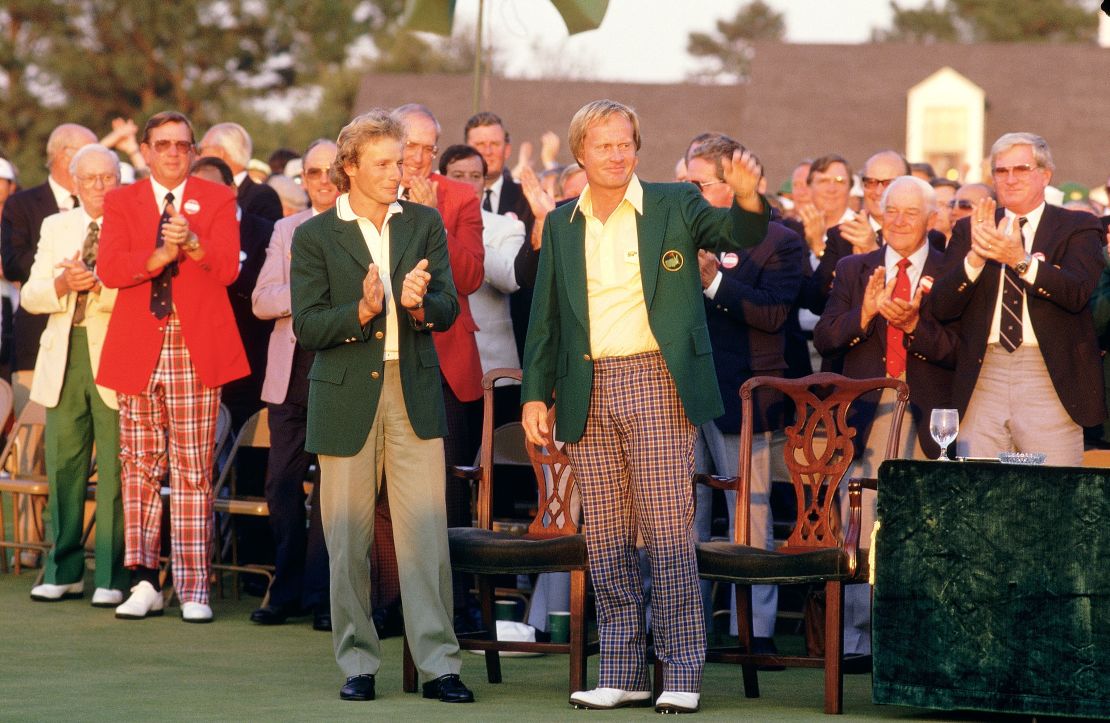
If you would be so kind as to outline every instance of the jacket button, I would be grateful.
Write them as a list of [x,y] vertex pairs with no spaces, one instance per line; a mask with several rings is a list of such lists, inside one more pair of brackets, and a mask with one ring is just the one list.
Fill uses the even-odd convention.
[[377,371],[372,371],[370,375],[372,379],[377,379],[380,377],[380,373]]
[[376,339],[380,340],[384,338],[384,333],[381,331],[379,331],[375,333],[375,339]]
[[583,359],[588,362],[593,360],[592,359],[589,353],[583,355]]

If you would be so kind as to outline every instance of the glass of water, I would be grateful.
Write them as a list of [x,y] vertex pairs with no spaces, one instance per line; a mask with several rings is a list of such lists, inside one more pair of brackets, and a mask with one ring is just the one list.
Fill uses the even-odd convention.
[[930,434],[940,447],[941,451],[938,460],[947,461],[946,451],[948,447],[957,438],[959,427],[958,409],[933,409],[930,418]]

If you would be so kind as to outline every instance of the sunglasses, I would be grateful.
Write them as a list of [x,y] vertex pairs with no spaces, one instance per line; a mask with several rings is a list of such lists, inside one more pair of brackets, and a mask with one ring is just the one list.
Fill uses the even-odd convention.
[[184,140],[173,141],[166,139],[161,139],[149,143],[150,147],[160,154],[165,154],[169,152],[171,148],[175,148],[181,154],[186,154],[190,152],[194,145],[192,141],[182,141]]
[[950,200],[947,204],[950,209],[955,209],[957,208],[969,211],[973,209],[973,203],[968,200],[965,199],[961,200]]

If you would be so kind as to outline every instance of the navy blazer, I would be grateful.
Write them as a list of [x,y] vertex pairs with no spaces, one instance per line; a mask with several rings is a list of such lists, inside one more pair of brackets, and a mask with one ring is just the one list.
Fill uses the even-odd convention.
[[[886,377],[887,322],[878,314],[864,330],[860,328],[862,302],[868,281],[874,270],[884,264],[886,250],[881,248],[868,253],[845,256],[839,261],[825,311],[814,330],[814,344],[821,354],[843,354],[845,376],[853,378]],[[937,321],[932,312],[933,293],[927,293],[923,299],[918,323],[913,334],[904,338],[907,354],[906,378],[910,391],[910,411],[924,452],[933,459],[940,454],[939,446],[932,440],[928,427],[931,409],[948,407],[956,355],[957,337],[955,330]],[[857,453],[861,453],[867,442],[878,396],[872,395],[853,405],[849,414],[849,422],[860,429],[856,442]],[[924,275],[935,278],[943,269],[943,255],[931,247],[924,266]]]
[[[18,192],[6,200],[0,225],[0,257],[3,263],[4,275],[9,281],[22,283],[27,281],[38,245],[40,231],[43,219],[60,211],[48,181],[38,186]],[[40,338],[47,324],[48,315],[30,314],[19,305],[14,314],[13,353],[11,359],[11,371],[33,370],[37,357]]]
[[[761,375],[782,376],[788,367],[786,356],[786,325],[802,284],[805,244],[799,236],[782,224],[771,223],[763,240],[752,249],[727,254],[720,270],[722,277],[714,298],[705,300],[706,316],[712,344],[715,370],[724,405],[724,413],[714,421],[723,433],[739,434],[741,421],[740,387],[749,377]],[[781,396],[773,397],[765,392],[756,392],[754,432],[781,430],[785,423],[784,406]],[[727,268],[727,261],[737,261],[732,268]]]
[[[1098,219],[1088,212],[1073,211],[1046,204],[1031,249],[1040,260],[1034,283],[1026,286],[1026,300],[1031,322],[1057,396],[1073,420],[1081,426],[1100,425],[1106,416],[1101,358],[1089,302],[1104,266],[1102,252],[1105,239]],[[963,262],[970,248],[970,217],[957,221],[944,258],[944,271],[933,289],[934,313],[943,320],[960,318],[960,344],[951,402],[963,415],[977,382],[996,306],[1001,270],[1000,263],[989,260],[974,283],[967,276]],[[1000,219],[1005,211],[998,209],[995,219]]]

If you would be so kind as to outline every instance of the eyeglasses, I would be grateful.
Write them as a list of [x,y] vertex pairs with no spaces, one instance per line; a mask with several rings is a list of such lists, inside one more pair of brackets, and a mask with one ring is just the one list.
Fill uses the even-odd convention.
[[964,199],[958,200],[952,200],[947,203],[948,207],[953,210],[957,208],[968,211],[973,210],[974,204],[969,200]]
[[116,184],[118,177],[114,174],[100,174],[98,175],[77,176],[76,179],[81,186],[88,188],[95,187],[98,180],[105,187]]
[[1012,177],[1019,180],[1027,178],[1038,167],[1028,164],[1021,164],[1007,167],[996,167],[992,169],[992,175],[998,178],[1003,178]]
[[876,188],[886,189],[896,178],[879,179],[865,176],[862,176],[861,181],[864,188],[868,190],[873,190]]
[[826,187],[836,185],[848,185],[849,179],[844,176],[838,176],[824,176],[816,177],[811,185],[816,186],[822,186]]
[[147,144],[159,154],[165,154],[169,152],[171,148],[175,148],[180,154],[187,154],[192,150],[194,145],[192,141],[185,141],[181,140],[173,141],[166,139],[160,139]]
[[409,141],[404,144],[404,152],[407,154],[415,154],[419,151],[434,156],[438,153],[438,145],[424,145]]
[[322,178],[326,179],[328,174],[329,168],[325,167],[316,167],[314,168],[307,168],[303,169],[303,173],[306,179],[315,180]]
[[698,190],[703,192],[705,188],[711,186],[726,183],[721,180],[706,181],[702,181],[690,180],[689,182],[696,186]]

